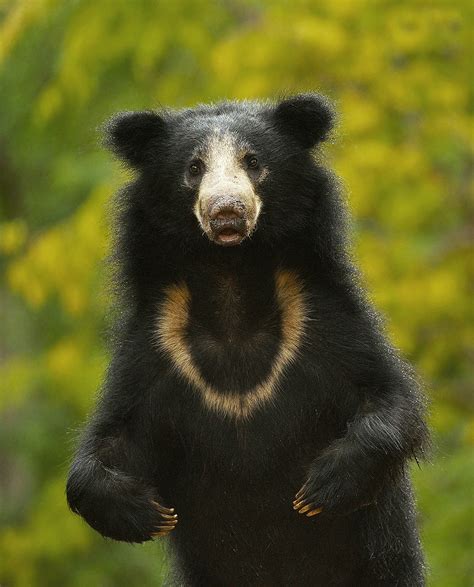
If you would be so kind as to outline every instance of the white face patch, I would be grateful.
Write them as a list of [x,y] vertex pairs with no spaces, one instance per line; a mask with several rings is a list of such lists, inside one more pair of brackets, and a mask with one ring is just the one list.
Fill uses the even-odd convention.
[[248,234],[254,229],[262,206],[261,200],[255,191],[254,186],[245,168],[245,157],[248,153],[247,149],[237,143],[233,135],[216,132],[211,138],[205,150],[201,155],[205,168],[200,185],[198,195],[194,209],[195,214],[205,232],[210,233],[209,211],[212,205],[219,200],[234,201],[244,205]]

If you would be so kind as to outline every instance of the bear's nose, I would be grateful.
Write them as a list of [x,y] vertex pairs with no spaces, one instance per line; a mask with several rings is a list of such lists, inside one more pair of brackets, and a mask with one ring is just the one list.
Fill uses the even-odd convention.
[[209,208],[209,217],[212,221],[217,219],[225,221],[240,219],[244,218],[245,214],[245,207],[243,203],[236,199],[227,197],[221,197],[213,201]]
[[239,217],[236,212],[231,209],[225,209],[218,212],[214,219],[219,220],[230,220],[239,218]]

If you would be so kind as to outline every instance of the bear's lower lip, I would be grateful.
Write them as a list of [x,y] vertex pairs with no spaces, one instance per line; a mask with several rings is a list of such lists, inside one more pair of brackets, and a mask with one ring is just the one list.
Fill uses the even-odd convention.
[[214,238],[215,242],[221,245],[228,246],[240,244],[244,237],[244,236],[237,231],[231,228],[226,228],[218,233]]

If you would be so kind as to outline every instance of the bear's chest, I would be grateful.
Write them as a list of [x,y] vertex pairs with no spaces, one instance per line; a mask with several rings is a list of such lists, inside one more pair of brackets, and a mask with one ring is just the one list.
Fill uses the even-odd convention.
[[191,385],[208,408],[235,418],[246,418],[258,407],[273,397],[286,368],[295,360],[302,346],[308,310],[302,281],[294,272],[279,269],[267,279],[251,280],[229,274],[220,276],[203,287],[195,288],[192,282],[183,282],[170,285],[165,291],[163,300],[158,308],[155,331],[157,344],[170,360],[175,371]]

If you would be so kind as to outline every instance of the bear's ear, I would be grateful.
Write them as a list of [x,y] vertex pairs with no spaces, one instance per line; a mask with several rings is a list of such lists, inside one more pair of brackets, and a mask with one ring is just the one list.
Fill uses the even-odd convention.
[[309,148],[313,147],[318,143],[325,140],[334,125],[335,119],[335,112],[329,100],[323,96],[315,93],[304,93],[282,100],[276,107],[274,114],[277,125],[283,132],[297,140],[303,148]]
[[104,126],[104,145],[112,151],[116,156],[134,167],[140,167],[149,161],[154,147],[157,143],[166,133],[166,122],[158,113],[151,111],[145,111],[143,112],[123,112],[116,115],[109,120]]

